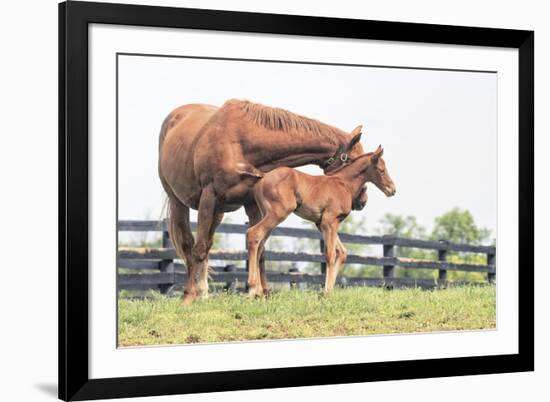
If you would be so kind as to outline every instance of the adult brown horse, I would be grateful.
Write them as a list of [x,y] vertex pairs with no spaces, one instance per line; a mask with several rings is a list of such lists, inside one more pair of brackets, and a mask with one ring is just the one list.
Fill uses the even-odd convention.
[[[229,100],[219,107],[201,104],[184,105],[171,112],[163,122],[159,140],[159,177],[168,196],[169,229],[170,236],[178,254],[185,261],[187,268],[187,279],[184,291],[184,304],[191,304],[196,297],[205,297],[208,293],[208,255],[216,228],[222,220],[224,212],[233,211],[244,205],[251,226],[261,220],[261,214],[256,205],[251,190],[264,173],[281,166],[293,167],[309,164],[317,164],[328,174],[364,153],[360,142],[361,126],[354,129],[351,134],[316,120],[304,117],[285,110],[239,100]],[[189,221],[189,208],[198,209],[198,227],[195,241],[192,234]],[[261,260],[262,277],[265,281],[265,271]]]

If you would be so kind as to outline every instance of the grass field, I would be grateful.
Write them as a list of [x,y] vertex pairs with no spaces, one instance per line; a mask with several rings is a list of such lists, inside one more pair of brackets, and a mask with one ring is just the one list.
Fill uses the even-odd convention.
[[429,291],[417,289],[402,289],[389,291],[379,288],[358,288],[337,289],[330,296],[324,297],[315,291],[299,290],[284,290],[275,293],[266,300],[251,300],[242,294],[216,294],[189,307],[184,307],[179,298],[157,295],[150,299],[140,300],[119,299],[119,346],[153,345],[276,339],[382,334],[458,330],[490,329],[496,326],[496,291],[494,286],[465,286]]

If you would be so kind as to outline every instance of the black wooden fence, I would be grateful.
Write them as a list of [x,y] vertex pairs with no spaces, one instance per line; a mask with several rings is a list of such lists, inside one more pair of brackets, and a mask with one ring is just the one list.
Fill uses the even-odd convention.
[[[496,248],[492,246],[481,246],[444,242],[401,238],[392,236],[364,236],[341,233],[340,238],[345,243],[368,245],[381,245],[383,249],[383,257],[348,255],[346,263],[354,264],[382,266],[383,278],[347,277],[339,276],[337,283],[346,286],[379,286],[394,287],[417,286],[425,288],[447,285],[447,272],[452,271],[480,272],[486,273],[488,283],[494,282],[496,275],[496,268],[495,264]],[[130,248],[120,247],[118,251],[118,268],[126,268],[125,273],[119,272],[117,278],[118,289],[135,290],[158,289],[163,293],[170,293],[175,287],[181,289],[185,281],[184,265],[173,261],[178,258],[169,238],[165,221],[118,221],[118,232],[162,232],[162,248]],[[314,262],[320,264],[320,274],[307,274],[291,268],[288,273],[267,271],[269,282],[290,282],[291,286],[302,283],[315,284],[323,284],[326,266],[323,254],[265,251],[265,256],[268,261]],[[227,288],[235,289],[241,284],[245,284],[247,275],[246,269],[230,265],[214,267],[210,275],[212,283],[220,283]],[[402,247],[434,250],[438,251],[438,260],[420,260],[395,257],[395,250],[397,246]],[[320,234],[317,230],[277,227],[271,235],[298,238],[319,239],[321,251],[323,244]],[[486,265],[460,264],[447,261],[448,251],[486,254]],[[410,269],[431,269],[439,271],[438,279],[395,278],[395,266]],[[210,250],[209,261],[247,261],[247,254],[246,250],[238,251]],[[220,224],[216,233],[239,234],[244,235],[247,229],[247,225],[233,224]],[[196,229],[196,224],[192,222],[192,229]]]

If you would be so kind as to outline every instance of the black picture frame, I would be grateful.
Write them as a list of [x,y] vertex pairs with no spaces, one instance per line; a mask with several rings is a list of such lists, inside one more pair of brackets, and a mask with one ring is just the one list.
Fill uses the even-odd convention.
[[[358,20],[146,6],[71,1],[59,4],[59,399],[78,400],[161,395],[374,381],[529,371],[534,370],[534,40],[533,31]],[[514,48],[519,51],[519,184],[519,284],[519,342],[517,354],[320,366],[98,379],[89,379],[88,328],[88,191],[88,27],[90,23],[198,29],[207,30],[383,40]]]

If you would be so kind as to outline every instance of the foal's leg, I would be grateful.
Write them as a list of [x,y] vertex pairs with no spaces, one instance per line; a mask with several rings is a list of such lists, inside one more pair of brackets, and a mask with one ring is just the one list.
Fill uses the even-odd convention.
[[335,271],[336,273],[335,278],[340,272],[347,258],[347,251],[340,239],[337,232],[336,233],[336,256]]
[[[258,250],[259,260],[259,266],[260,280],[261,284],[264,294],[269,293],[269,289],[265,269],[264,246],[265,240],[259,246]],[[255,201],[245,204],[245,211],[249,219],[249,228],[259,223],[262,218],[262,213]]]
[[[200,289],[191,294],[186,294],[184,298],[184,304],[191,304],[197,296],[206,296],[208,291],[208,287],[204,288],[204,280],[207,284],[208,266],[208,262],[207,258],[209,250],[211,246],[210,239],[210,233],[215,230],[216,222],[216,212],[215,214],[216,201],[214,191],[212,185],[203,188],[200,198],[198,212],[198,225],[195,243],[192,249],[192,259],[196,274],[201,284]],[[187,278],[194,281],[196,278]]]
[[249,256],[249,265],[248,282],[249,296],[254,297],[264,295],[264,290],[262,286],[259,267],[260,247],[270,232],[290,214],[289,213],[285,213],[269,210],[259,223],[247,230],[247,244]]
[[264,253],[265,249],[264,246],[266,241],[270,234],[271,233],[268,233],[264,240],[260,243],[259,250],[259,262],[260,280],[264,295],[267,296],[270,292],[269,284],[268,284],[266,272],[265,267],[265,257]]
[[333,289],[338,271],[337,260],[337,251],[336,251],[338,239],[337,234],[339,223],[336,217],[328,215],[324,215],[320,226],[325,243],[325,254],[327,265],[327,269],[325,281],[325,287],[324,289],[326,293],[330,292]]

